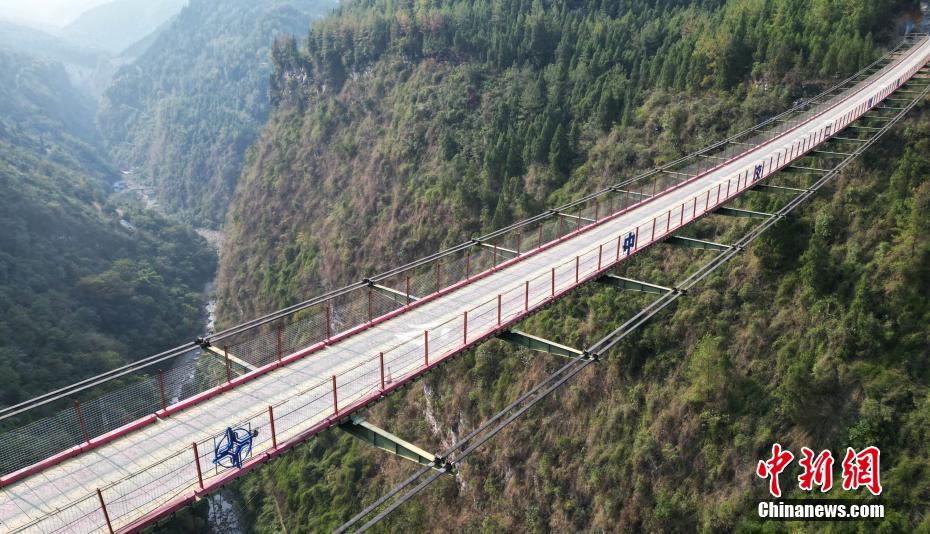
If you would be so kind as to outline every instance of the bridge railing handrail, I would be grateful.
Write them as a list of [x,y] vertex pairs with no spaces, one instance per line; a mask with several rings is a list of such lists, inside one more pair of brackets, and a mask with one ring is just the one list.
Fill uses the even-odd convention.
[[[797,105],[754,126],[678,159],[645,172],[547,211],[476,238],[479,242],[488,241],[512,231],[554,216],[558,212],[569,210],[602,196],[619,187],[623,187],[650,177],[690,159],[709,153],[731,142],[801,109],[855,79],[862,71],[870,69],[898,50],[907,43],[905,39],[883,56],[854,74],[824,91],[801,102]],[[334,298],[365,287],[369,281],[379,281],[404,271],[409,270],[475,245],[474,239],[449,248],[347,286],[312,298],[229,328],[217,333],[203,336],[204,340],[214,343],[276,320],[298,311],[323,303]],[[14,416],[34,408],[71,396],[109,381],[184,354],[197,347],[196,343],[191,342],[139,360],[8,407],[0,408],[0,420]]]
[[[645,248],[658,241],[662,240],[683,226],[686,221],[690,223],[702,215],[711,211],[740,192],[756,185],[757,179],[753,178],[750,184],[749,169],[740,169],[736,174],[710,186],[706,189],[702,189],[687,201],[681,204],[680,208],[676,205],[668,210],[668,216],[664,223],[664,228],[657,223],[664,213],[633,223],[620,232],[616,241],[612,238],[552,268],[551,281],[553,298],[571,289],[612,266],[621,260],[620,247],[620,238],[628,233],[636,235],[631,253]],[[442,347],[452,345],[451,349],[439,355],[438,360],[433,365],[458,352],[468,345],[467,338],[469,330],[467,319],[464,325],[465,336],[460,347],[453,339],[444,341]],[[498,319],[496,328],[492,325],[487,332],[494,332],[502,327],[500,306],[501,296],[497,296],[472,307],[468,311],[473,312],[494,304],[497,298]],[[433,339],[447,337],[450,330],[443,328],[460,320],[458,317],[453,317],[431,328],[437,334]],[[283,401],[279,402],[276,406],[282,406],[291,400],[302,396],[312,391],[326,386],[327,380],[322,380]],[[415,352],[417,348],[418,337],[414,336],[385,350],[384,353],[392,352],[406,345],[414,345],[403,354]],[[814,139],[823,140],[832,133],[826,126],[821,125],[807,132]],[[604,247],[612,245],[615,241],[617,245],[616,259],[612,261],[602,262]],[[787,156],[780,165],[771,166],[758,176],[758,180],[763,179],[789,164]],[[334,387],[336,382],[336,376],[345,376],[371,363],[373,358],[342,371],[333,377]],[[416,364],[409,373],[417,374],[423,372],[430,367],[428,345],[424,344],[427,357],[422,367]],[[529,288],[532,283],[541,280],[545,281],[548,277],[545,272],[526,281],[526,303],[530,302]],[[514,314],[511,310],[505,318],[507,323],[520,318],[530,311],[529,304],[522,314],[519,310]],[[815,144],[802,145],[801,141],[795,140],[790,145],[792,150],[812,150]],[[581,266],[593,263],[595,251],[597,259],[596,268],[593,272],[586,268],[584,278],[580,275]],[[518,298],[524,286],[521,284],[501,293],[500,295],[514,293]],[[108,489],[149,469],[145,468],[107,486]],[[321,394],[294,409],[291,412],[309,405],[326,396]],[[568,273],[568,282],[557,282],[557,277],[560,270]],[[365,394],[371,391],[373,387],[368,388],[354,394],[357,402],[360,395],[364,401]],[[680,221],[677,226],[672,227],[672,214],[678,214]],[[263,411],[259,411],[256,415],[243,419],[246,422],[262,417]],[[648,234],[651,225],[651,236],[640,244],[638,236]],[[338,416],[339,410],[336,406],[335,387],[332,407]],[[721,201],[722,184],[727,183],[726,195]],[[546,297],[541,300],[535,299],[533,308],[546,302]],[[207,445],[210,440],[216,437],[208,437],[201,441],[202,445]],[[792,152],[794,159],[807,152]],[[201,447],[200,457],[206,458],[205,447]],[[694,205],[686,220],[687,206]],[[710,201],[716,187],[715,201],[712,206]],[[361,379],[357,376],[346,383],[347,385]],[[171,457],[182,455],[184,450],[180,450]],[[787,151],[789,147],[781,147],[778,152]],[[557,241],[566,239],[570,236],[560,236]],[[268,437],[263,437],[261,443],[267,443]],[[634,205],[648,202],[645,198]],[[621,210],[619,214],[629,210],[632,206]],[[854,117],[846,121],[847,124],[859,117]],[[730,185],[736,180],[735,189]],[[656,234],[657,225],[661,233]],[[508,303],[515,299],[508,297]],[[574,272],[574,282],[570,279]],[[703,202],[699,211],[699,202]],[[582,231],[580,226],[576,231]],[[542,248],[542,242],[537,245]],[[474,319],[480,315],[473,315]],[[193,484],[192,480],[187,487]],[[409,362],[405,367],[410,367]],[[585,260],[581,261],[583,255]]]
[[[658,174],[664,169],[669,169],[699,154],[705,154],[747,134],[751,134],[759,128],[791,113],[795,113],[819,98],[832,92],[861,76],[862,72],[876,65],[906,44],[906,39],[884,56],[842,82],[791,109],[740,133],[692,154],[628,180],[564,205],[558,208],[512,225],[484,236],[478,240],[491,240],[515,229],[521,229],[535,222],[545,221],[559,214],[574,210],[606,195],[617,193],[620,188]],[[112,371],[36,398],[31,406],[28,402],[0,411],[0,420],[96,386],[108,381],[154,365],[197,349],[198,344],[192,343],[144,359]],[[366,280],[292,306],[210,337],[207,341],[215,342],[249,330],[315,305],[331,301],[368,286],[371,280]],[[474,240],[437,253],[379,275],[373,281],[382,281],[392,276],[441,259],[457,252],[477,246]],[[643,194],[641,189],[639,200],[644,202],[653,196]],[[576,217],[576,229],[585,226],[580,217]],[[699,164],[695,175],[702,174],[706,170]],[[600,205],[595,201],[593,218],[597,219],[597,209]],[[95,437],[110,429],[104,427],[100,432],[94,432]],[[562,238],[561,224],[563,219],[559,218],[560,228],[558,241]],[[656,191],[657,177],[653,187],[653,195],[664,190]],[[672,188],[687,180],[679,180],[677,185],[673,183]],[[437,278],[437,294],[441,291]],[[583,207],[578,215],[584,213]]]

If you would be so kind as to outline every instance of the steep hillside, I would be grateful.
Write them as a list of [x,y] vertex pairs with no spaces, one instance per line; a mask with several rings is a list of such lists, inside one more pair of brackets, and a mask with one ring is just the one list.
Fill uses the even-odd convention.
[[[604,361],[596,364],[470,457],[457,478],[444,477],[373,531],[389,532],[924,532],[930,529],[930,470],[926,462],[930,424],[930,304],[924,295],[930,281],[930,109],[926,105],[816,199],[629,339]],[[328,532],[412,473],[415,467],[340,433],[328,432],[241,481],[237,489],[257,532]],[[492,342],[448,365],[365,415],[369,420],[429,450],[441,450],[564,364],[564,360]],[[803,446],[838,451],[875,445],[880,448],[886,518],[878,523],[761,523],[756,516],[756,504],[767,496],[765,482],[755,476],[755,462],[767,457],[775,440],[795,452]],[[593,287],[521,325],[521,329],[574,345],[598,338],[631,315],[645,300],[629,292]],[[672,285],[696,256],[682,252],[667,260],[643,258],[628,272],[633,277]],[[788,498],[811,498],[791,481],[801,472],[795,462],[781,477]],[[867,498],[865,489],[849,494],[834,488],[831,497]],[[751,209],[771,209],[772,197],[758,197]],[[726,230],[715,239],[727,243],[738,235]]]
[[240,172],[244,154],[265,121],[269,108],[267,94],[268,77],[271,71],[270,46],[277,35],[305,33],[312,18],[328,11],[335,4],[330,0],[192,0],[164,30],[141,57],[118,72],[100,104],[98,124],[106,145],[117,162],[125,168],[138,167],[144,178],[155,185],[159,199],[169,209],[201,224],[216,225],[224,220],[227,205]]
[[75,92],[61,66],[25,56],[0,52],[0,229],[0,371],[4,378],[0,404],[11,404],[165,348],[202,330],[202,299],[197,292],[211,276],[215,263],[202,239],[189,230],[143,212],[108,205],[106,192],[117,175],[100,156],[91,132],[92,114]]
[[271,97],[278,104],[250,159],[229,218],[229,247],[221,266],[221,314],[228,319],[252,316],[328,287],[342,284],[522,217],[723,136],[730,128],[743,127],[772,111],[782,109],[814,82],[857,69],[877,56],[873,33],[892,26],[888,16],[910,2],[852,2],[856,9],[841,10],[835,1],[686,2],[641,0],[621,4],[593,1],[476,4],[445,0],[429,8],[407,2],[353,2],[314,27],[306,50],[285,39],[275,47]]
[[131,45],[141,40],[153,32],[171,17],[178,13],[188,0],[161,0],[154,2],[147,0],[115,0],[89,10],[83,13],[75,20],[61,30],[61,36],[75,43],[109,52],[111,54],[119,54]]
[[[220,312],[226,322],[247,318],[437,249],[662,162],[788,107],[793,100],[871,61],[889,38],[897,16],[916,2],[840,0],[498,2],[441,1],[429,4],[372,0],[351,2],[313,28],[306,46],[284,39],[274,48],[273,116],[252,151],[228,219],[228,245],[221,260]],[[879,444],[895,505],[890,529],[925,528],[928,479],[921,462],[928,409],[926,303],[917,295],[927,276],[928,244],[918,231],[927,194],[927,114],[842,179],[833,196],[782,227],[667,315],[624,344],[621,350],[471,460],[460,480],[449,479],[404,508],[383,530],[533,531],[753,529],[751,501],[762,493],[751,471],[772,441],[823,448]],[[330,530],[410,472],[410,467],[330,432],[243,481],[237,489],[259,532]],[[374,422],[434,449],[484,420],[558,363],[489,343],[371,413]],[[590,300],[573,299],[541,314],[525,328],[574,345],[595,338],[630,313],[639,302],[628,295],[590,290]],[[690,258],[645,261],[634,272],[660,283],[671,283]]]

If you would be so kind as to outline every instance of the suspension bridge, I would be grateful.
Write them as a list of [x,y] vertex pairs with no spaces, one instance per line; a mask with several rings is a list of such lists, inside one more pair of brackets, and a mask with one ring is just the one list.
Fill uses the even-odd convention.
[[[809,197],[886,132],[930,92],[930,41],[925,34],[911,34],[890,52],[855,75],[790,110],[698,152],[555,209],[382,274],[2,410],[0,414],[0,525],[5,532],[131,532],[146,527],[332,426],[421,465],[421,470],[343,526],[343,531],[374,515],[361,529],[368,528],[458,462],[556,388],[613,348],[617,342],[727,261]],[[564,367],[444,452],[435,455],[361,419],[361,411],[491,336],[569,359]],[[606,337],[585,348],[570,347],[516,330],[517,323],[585,284],[597,281],[618,289],[655,294],[656,299]],[[612,274],[624,262],[661,244],[712,252],[714,257],[672,288]],[[711,214],[759,222],[738,242],[727,244],[686,237],[682,231]],[[762,213],[734,207],[748,192],[784,194],[791,199],[777,213]],[[812,176],[810,184],[776,185],[775,176]]]

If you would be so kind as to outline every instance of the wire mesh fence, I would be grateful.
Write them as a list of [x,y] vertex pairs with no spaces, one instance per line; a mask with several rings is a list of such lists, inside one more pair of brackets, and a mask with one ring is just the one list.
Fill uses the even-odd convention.
[[[378,319],[475,277],[481,276],[512,258],[541,249],[688,180],[688,174],[715,167],[700,160],[684,161],[680,172],[651,174],[528,222],[372,280],[371,284],[345,292],[225,337],[212,338],[209,345],[177,355],[166,371],[164,361],[142,369],[127,385],[0,435],[0,472],[9,473],[93,439],[261,368],[297,354],[346,332],[375,323]],[[681,204],[630,227],[544,273],[522,282],[446,321],[346,368],[336,370],[330,380],[316,380],[298,393],[274,405],[275,431],[271,430],[271,409],[244,418],[237,424],[258,432],[253,441],[253,457],[342,413],[353,404],[361,403],[456,353],[473,340],[492,333],[652,243],[662,239],[778,170],[794,157],[856,118],[852,116],[840,120],[838,128],[820,124],[801,140],[794,137],[780,152],[775,164],[755,163],[699,192]],[[124,526],[168,501],[225,474],[212,459],[220,433],[188,449],[181,449],[109,485],[102,491],[113,521]],[[90,497],[81,499],[43,518],[43,531],[103,529],[102,505]],[[817,113],[817,106],[785,121],[796,125]],[[743,152],[738,148],[726,147],[718,157],[732,159]]]

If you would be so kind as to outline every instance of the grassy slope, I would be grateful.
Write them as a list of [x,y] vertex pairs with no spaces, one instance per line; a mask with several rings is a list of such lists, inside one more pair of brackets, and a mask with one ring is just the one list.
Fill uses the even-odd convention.
[[[883,447],[888,495],[901,500],[894,526],[919,524],[928,486],[920,458],[921,421],[928,417],[925,306],[907,281],[927,280],[911,226],[921,220],[910,199],[925,193],[927,131],[924,116],[843,177],[833,197],[776,230],[668,314],[625,344],[620,351],[470,461],[459,484],[448,480],[404,508],[382,528],[530,530],[735,528],[752,515],[751,503],[764,487],[752,475],[755,462],[775,438],[794,447],[830,448],[875,443]],[[614,48],[654,62],[626,72],[629,105],[606,102],[606,124],[596,97],[612,91],[609,70],[580,68],[604,59],[582,30],[565,85],[553,90],[552,69],[442,53],[411,56],[407,44],[341,72],[329,54],[284,58],[276,80],[280,101],[253,154],[228,223],[234,248],[222,260],[221,312],[227,321],[270,309],[506,222],[704,144],[788,104],[801,90],[797,81],[815,78],[832,50],[858,51],[834,70],[846,73],[875,56],[871,37],[840,43],[832,29],[861,22],[863,3],[841,10],[834,2],[813,2],[813,22],[790,20],[798,2],[759,1],[718,11],[642,12],[657,24],[626,22],[632,43]],[[291,532],[331,529],[412,469],[339,435],[325,434],[237,487],[258,531],[278,531],[282,516]],[[433,450],[488,417],[559,363],[491,342],[373,411],[374,421]],[[584,298],[572,299],[531,320],[527,329],[571,344],[590,342],[643,303],[629,294],[584,290]],[[650,280],[672,284],[693,257],[639,260],[631,272]],[[713,60],[738,40],[749,47],[751,60],[734,85]],[[745,8],[752,28],[760,19],[787,30],[788,38],[759,30],[751,41],[732,38]],[[535,123],[549,104],[559,108],[569,155],[561,157],[554,129]],[[447,50],[466,53],[469,47],[452,38]],[[428,410],[438,419],[439,435],[425,420]],[[876,25],[888,9],[864,16]],[[898,165],[890,183],[884,169]]]
[[[911,118],[806,207],[622,345],[619,349],[470,458],[459,479],[441,482],[410,503],[379,528],[383,530],[547,531],[610,530],[784,530],[789,524],[756,524],[754,504],[765,495],[765,484],[754,476],[755,463],[775,440],[796,451],[802,446],[836,451],[873,444],[882,448],[882,475],[890,510],[883,531],[926,530],[930,479],[925,460],[930,404],[928,353],[930,305],[922,295],[930,277],[930,227],[925,220],[930,196],[930,114],[925,110]],[[415,469],[339,434],[328,433],[274,463],[238,486],[259,532],[280,532],[280,517],[284,516],[289,532],[328,531]],[[369,414],[372,420],[435,451],[488,417],[560,365],[556,358],[524,353],[494,341],[448,365]],[[645,302],[633,294],[590,287],[529,321],[523,328],[576,346],[598,338]],[[680,252],[665,260],[654,254],[638,261],[626,272],[662,283],[674,283],[697,257]],[[801,496],[789,477],[797,475],[795,464],[783,477],[783,487]],[[764,197],[748,206],[772,210]],[[438,420],[438,433],[427,423],[426,411]],[[729,227],[715,237],[725,241],[737,228]],[[828,529],[853,529],[863,525],[837,524]]]

